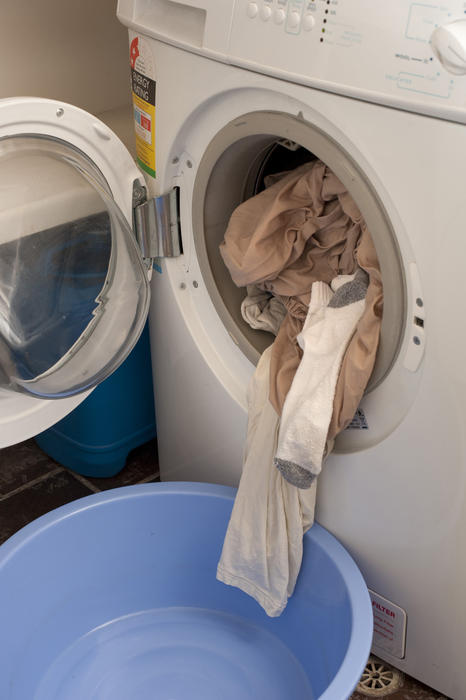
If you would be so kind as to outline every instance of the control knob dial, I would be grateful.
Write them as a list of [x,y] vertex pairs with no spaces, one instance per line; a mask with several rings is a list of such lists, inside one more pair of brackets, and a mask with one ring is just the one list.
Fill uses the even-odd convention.
[[466,20],[461,19],[438,27],[433,32],[431,38],[431,44],[433,52],[447,71],[453,74],[460,75],[466,74]]

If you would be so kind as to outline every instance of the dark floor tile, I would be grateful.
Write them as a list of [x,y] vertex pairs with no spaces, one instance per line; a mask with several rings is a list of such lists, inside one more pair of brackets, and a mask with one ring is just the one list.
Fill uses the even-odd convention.
[[139,483],[142,481],[152,481],[158,479],[159,469],[157,451],[157,441],[154,439],[135,449],[129,453],[126,465],[120,473],[113,477],[105,478],[86,477],[86,480],[100,490],[106,490],[112,488]]
[[29,482],[38,478],[57,468],[57,463],[41,451],[32,439],[20,444],[5,448],[0,449],[0,497],[5,495]]
[[0,500],[0,543],[29,522],[51,510],[76,499],[90,494],[93,492],[63,469],[57,473],[47,476],[40,481]]

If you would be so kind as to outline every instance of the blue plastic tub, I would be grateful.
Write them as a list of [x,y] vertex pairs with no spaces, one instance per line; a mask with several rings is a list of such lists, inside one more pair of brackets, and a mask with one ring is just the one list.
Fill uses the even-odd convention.
[[372,614],[367,588],[353,560],[335,538],[316,524],[306,535],[303,565],[295,593],[281,617],[271,619],[246,595],[215,580],[216,567],[235,493],[232,488],[202,484],[164,483],[127,487],[87,497],[60,508],[34,521],[0,547],[0,697],[4,700],[319,700],[344,700],[350,696],[362,672],[371,648]]
[[71,413],[52,427],[35,437],[40,448],[60,464],[82,475],[93,477],[112,477],[124,467],[130,451],[155,437],[156,431],[149,338],[149,330],[147,324],[140,339],[124,363],[107,379],[101,384]]

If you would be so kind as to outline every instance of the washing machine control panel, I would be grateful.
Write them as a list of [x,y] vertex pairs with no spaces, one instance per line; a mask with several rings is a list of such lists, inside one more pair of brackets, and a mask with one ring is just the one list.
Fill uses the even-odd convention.
[[357,97],[459,121],[466,121],[466,1],[460,0],[434,1],[428,4],[403,0],[381,3],[370,0],[236,0],[232,21],[228,53],[231,62],[285,79]]
[[306,31],[311,31],[316,25],[315,15],[316,7],[315,0],[307,3],[296,0],[276,0],[263,0],[260,3],[255,0],[250,0],[247,4],[247,16],[252,19],[259,17],[264,21],[270,21],[277,25],[283,25],[285,31],[294,34],[299,34],[301,30]]

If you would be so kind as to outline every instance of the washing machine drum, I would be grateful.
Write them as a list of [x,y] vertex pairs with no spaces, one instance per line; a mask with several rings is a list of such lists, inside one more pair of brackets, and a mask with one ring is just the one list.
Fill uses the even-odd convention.
[[96,385],[112,372],[126,357],[135,343],[145,322],[149,299],[147,274],[138,248],[128,222],[115,201],[101,172],[89,158],[68,142],[44,135],[16,135],[0,138],[0,389],[47,398],[70,396]]

